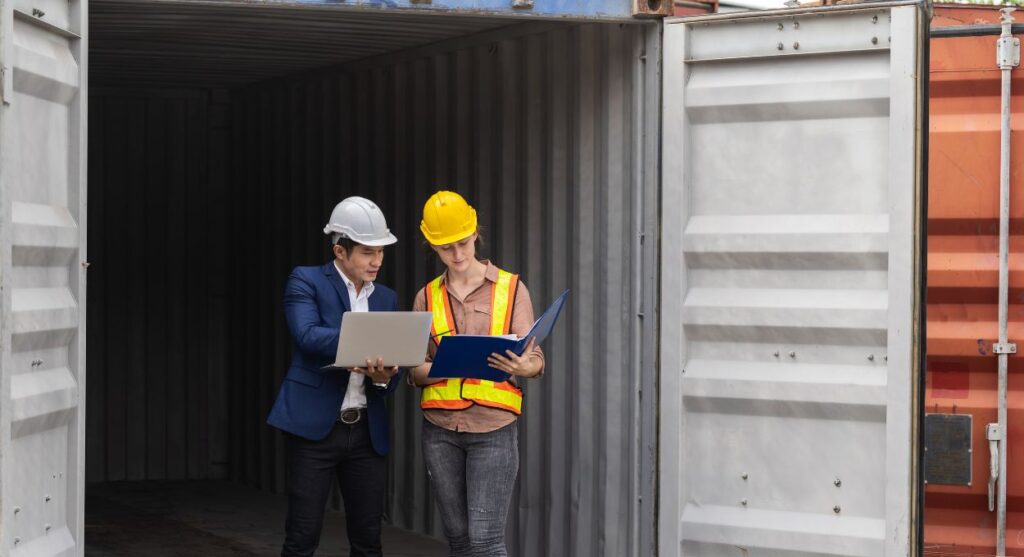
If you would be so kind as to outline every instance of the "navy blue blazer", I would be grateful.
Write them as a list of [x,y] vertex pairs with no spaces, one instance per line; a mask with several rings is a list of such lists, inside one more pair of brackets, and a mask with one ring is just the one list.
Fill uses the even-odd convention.
[[[351,374],[346,371],[320,369],[334,362],[343,313],[351,309],[347,288],[331,260],[323,266],[295,267],[285,286],[284,309],[288,327],[294,343],[292,359],[274,405],[267,419],[268,424],[289,433],[314,441],[325,439],[335,424]],[[366,386],[368,424],[374,451],[383,456],[389,452],[389,438],[388,417],[384,397],[392,392],[399,383],[401,372],[391,379],[387,389],[376,388],[367,377]],[[397,294],[392,290],[377,283],[368,301],[369,311],[397,311]]]

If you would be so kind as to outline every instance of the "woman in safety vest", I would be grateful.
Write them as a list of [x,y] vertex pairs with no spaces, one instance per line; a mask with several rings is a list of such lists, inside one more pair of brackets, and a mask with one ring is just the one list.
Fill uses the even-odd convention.
[[476,244],[479,239],[476,211],[457,193],[440,190],[425,203],[421,232],[448,270],[427,284],[416,296],[413,310],[432,312],[431,341],[426,363],[412,370],[409,378],[422,388],[421,405],[425,419],[422,432],[423,451],[433,492],[440,509],[451,556],[507,556],[504,540],[505,522],[518,469],[518,433],[516,421],[521,412],[523,395],[517,379],[540,376],[544,368],[544,355],[531,339],[520,357],[512,352],[490,355],[489,364],[512,375],[508,381],[498,383],[473,379],[428,379],[432,358],[443,336],[451,334],[495,335],[527,335],[534,319],[529,292],[519,277],[476,257]]

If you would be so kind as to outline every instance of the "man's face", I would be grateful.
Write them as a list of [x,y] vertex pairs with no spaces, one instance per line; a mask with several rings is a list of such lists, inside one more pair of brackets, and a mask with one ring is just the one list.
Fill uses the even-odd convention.
[[357,244],[348,252],[341,246],[335,245],[333,249],[338,265],[348,278],[357,284],[375,281],[382,265],[384,254],[384,247],[373,247]]

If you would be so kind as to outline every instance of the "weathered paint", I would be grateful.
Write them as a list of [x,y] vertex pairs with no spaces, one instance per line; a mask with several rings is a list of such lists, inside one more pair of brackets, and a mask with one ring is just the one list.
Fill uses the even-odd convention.
[[694,0],[678,0],[673,3],[673,15],[679,17],[685,16],[702,15],[710,13],[718,12],[719,0],[710,0],[706,1]]
[[[987,509],[987,485],[990,455],[985,433],[986,424],[996,422],[997,360],[991,348],[997,337],[998,238],[1000,143],[1000,73],[995,61],[996,36],[946,37],[931,39],[929,161],[926,412],[973,415],[972,478],[971,486],[927,485],[925,491],[924,527],[925,555],[993,555],[995,551],[995,514]],[[1019,134],[1024,125],[1019,115],[1024,98],[1024,68],[1013,71],[1012,145],[1009,342],[1024,342],[1024,255],[1024,219],[1024,142]],[[1024,380],[1020,355],[1009,356],[1007,555],[1024,555]],[[998,25],[998,8],[938,6],[931,26]]]

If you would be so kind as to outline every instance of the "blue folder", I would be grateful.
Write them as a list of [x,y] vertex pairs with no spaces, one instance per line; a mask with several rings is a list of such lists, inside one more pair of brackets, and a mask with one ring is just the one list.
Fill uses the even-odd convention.
[[509,374],[490,366],[487,360],[492,353],[504,355],[507,349],[521,356],[530,338],[535,338],[535,345],[539,345],[551,334],[569,293],[566,289],[536,321],[528,333],[518,340],[499,336],[465,335],[451,335],[442,337],[428,376],[432,378],[472,378],[500,382],[508,380]]

